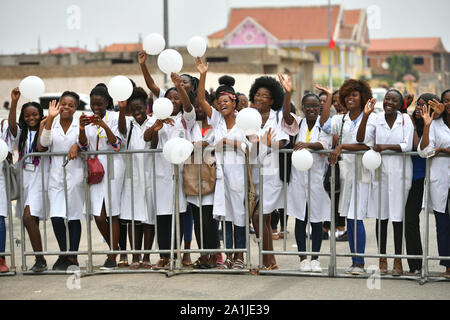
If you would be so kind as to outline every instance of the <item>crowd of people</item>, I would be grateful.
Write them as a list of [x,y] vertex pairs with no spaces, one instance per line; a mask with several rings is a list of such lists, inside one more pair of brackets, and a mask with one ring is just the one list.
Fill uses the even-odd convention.
[[[174,194],[174,167],[162,154],[136,153],[132,155],[132,175],[126,172],[126,158],[119,150],[163,149],[171,138],[180,137],[192,142],[196,151],[213,146],[216,164],[215,189],[202,196],[185,194],[183,187],[183,165],[179,168],[178,201],[180,216],[178,243],[190,250],[193,230],[199,248],[205,249],[194,263],[187,252],[182,257],[183,265],[198,268],[245,269],[244,252],[208,253],[221,247],[221,234],[226,249],[246,249],[246,226],[249,222],[261,238],[263,251],[273,251],[273,241],[286,236],[288,215],[295,220],[294,234],[299,252],[306,252],[307,225],[311,226],[312,252],[320,252],[322,240],[334,235],[338,241],[348,241],[351,253],[364,253],[366,244],[365,218],[375,218],[379,253],[386,253],[388,221],[393,225],[395,254],[401,254],[404,222],[407,255],[422,255],[419,219],[424,203],[425,158],[431,158],[429,212],[435,215],[439,256],[450,256],[450,221],[449,214],[450,158],[435,156],[450,153],[450,90],[444,91],[440,97],[425,92],[417,98],[415,112],[410,116],[406,111],[412,100],[393,88],[387,91],[383,102],[384,112],[375,115],[371,88],[365,80],[348,79],[336,92],[316,84],[319,95],[309,91],[299,100],[302,117],[297,114],[292,101],[293,85],[290,76],[279,74],[277,78],[266,76],[256,78],[247,96],[234,90],[235,79],[229,76],[221,76],[218,89],[210,93],[204,88],[209,65],[197,57],[195,61],[199,76],[171,74],[173,86],[165,91],[157,85],[146,66],[146,53],[142,51],[137,56],[147,86],[154,98],[166,97],[173,103],[172,115],[164,120],[152,116],[146,90],[135,86],[127,101],[119,101],[118,113],[105,85],[99,84],[90,91],[91,115],[82,114],[78,120],[73,116],[80,103],[78,93],[66,90],[57,101],[51,101],[46,118],[40,103],[28,102],[21,107],[19,121],[15,120],[20,93],[18,88],[13,88],[9,118],[1,120],[1,138],[7,142],[11,153],[17,148],[23,174],[23,211],[16,211],[27,231],[36,258],[32,271],[46,271],[47,265],[43,252],[39,221],[50,218],[60,251],[78,252],[82,230],[81,221],[86,215],[84,169],[80,151],[117,151],[110,162],[105,154],[96,157],[107,173],[108,166],[114,166],[114,179],[106,177],[90,185],[89,208],[99,230],[110,250],[126,250],[127,236],[136,250],[152,250],[155,235],[159,250],[166,250],[155,264],[150,263],[150,254],[133,254],[130,265],[126,255],[109,254],[101,268],[164,269],[169,268]],[[246,220],[245,197],[245,154],[263,163],[262,230],[260,230],[258,207]],[[309,172],[288,168],[287,206],[284,207],[284,191],[278,153],[274,151],[264,158],[265,152],[282,148],[328,150],[330,155],[313,153],[313,164]],[[236,124],[238,111],[249,107],[257,109],[262,119],[261,129],[248,137]],[[381,180],[370,170],[361,165],[361,157],[341,151],[362,151],[371,149],[382,153]],[[326,182],[328,167],[339,165],[339,187],[335,191],[335,212],[336,234],[330,235],[331,194]],[[3,191],[0,209],[0,252],[5,252],[7,199]],[[304,272],[322,272],[318,256],[308,257],[300,253],[300,270]],[[78,265],[77,255],[60,255],[52,267],[53,270],[65,270],[71,265]],[[363,257],[352,257],[352,263],[345,272],[357,275],[365,273]],[[275,254],[263,254],[263,263],[266,270],[278,270]],[[26,157],[30,152],[66,152],[67,162],[61,157]],[[422,259],[408,259],[409,274],[418,275],[422,268]],[[402,259],[395,258],[391,275],[403,275]],[[253,167],[251,174],[255,189],[259,193],[259,171]],[[403,172],[403,158],[392,154],[418,150],[419,156],[406,156]],[[382,274],[388,273],[387,258],[379,258],[379,267]],[[450,278],[450,260],[440,260],[445,269],[443,276]],[[0,256],[0,272],[8,271],[5,258]],[[0,178],[1,188],[6,188],[3,170]],[[279,220],[281,233],[276,232]],[[312,189],[308,195],[308,182]]]

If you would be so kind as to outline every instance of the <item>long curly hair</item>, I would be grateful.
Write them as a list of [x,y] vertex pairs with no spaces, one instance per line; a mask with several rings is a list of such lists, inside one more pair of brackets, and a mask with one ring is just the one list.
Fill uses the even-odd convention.
[[365,80],[347,79],[342,85],[339,90],[339,100],[342,106],[347,107],[345,103],[345,98],[350,95],[354,91],[358,91],[361,96],[361,110],[363,110],[368,100],[369,100],[373,97],[371,89],[368,83]]
[[271,92],[271,95],[274,102],[271,108],[276,111],[282,108],[284,100],[284,90],[282,86],[279,81],[272,77],[266,76],[261,77],[257,78],[251,87],[249,93],[249,98],[250,102],[254,103],[254,98],[257,91],[261,88],[265,88]]

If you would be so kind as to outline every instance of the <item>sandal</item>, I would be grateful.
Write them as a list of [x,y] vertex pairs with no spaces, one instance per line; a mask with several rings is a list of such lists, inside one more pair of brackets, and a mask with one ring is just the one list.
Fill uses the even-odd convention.
[[127,260],[121,260],[120,262],[119,260],[118,267],[121,268],[128,267],[129,265]]
[[227,258],[222,265],[219,266],[219,269],[223,270],[224,269],[232,269],[232,262],[231,260]]
[[243,269],[245,268],[244,261],[240,259],[236,259],[232,267],[232,269]]
[[132,262],[129,267],[130,270],[135,270],[139,269],[141,265],[140,262]]
[[278,270],[279,268],[277,264],[272,264],[274,265],[265,266],[263,270],[267,271],[274,270]]
[[152,265],[153,266],[150,261],[143,261],[141,265],[141,268],[144,269],[152,269]]
[[157,263],[157,264],[152,266],[152,270],[160,270],[169,269],[170,263],[169,259],[167,258],[161,258]]

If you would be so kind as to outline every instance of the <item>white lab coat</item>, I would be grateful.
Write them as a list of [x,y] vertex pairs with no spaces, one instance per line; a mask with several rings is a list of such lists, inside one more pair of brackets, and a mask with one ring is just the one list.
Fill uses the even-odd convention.
[[[381,173],[381,219],[384,220],[388,219],[395,222],[399,222],[403,221],[403,213],[409,191],[411,187],[413,170],[412,165],[412,161],[410,156],[405,156],[405,189],[402,193],[403,187],[403,156],[388,155],[382,154]],[[366,129],[365,144],[385,144],[400,145],[403,152],[410,152],[413,146],[414,126],[408,115],[397,112],[397,117],[391,129],[386,121],[384,111],[374,118],[373,122],[367,124]],[[374,174],[369,197],[368,217],[379,219],[379,181]]]
[[244,133],[236,125],[228,131],[225,120],[221,114],[212,107],[212,115],[209,121],[214,130],[215,135],[214,140],[214,145],[217,145],[224,138],[237,141],[241,144],[241,149],[244,153],[229,150],[222,152],[216,152],[217,170],[217,177],[214,195],[214,203],[213,214],[214,218],[232,222],[236,225],[242,227],[246,225],[245,210],[245,206],[244,202],[245,196],[245,178],[244,174],[245,156],[245,148],[248,144]]
[[[6,188],[6,179],[3,168],[4,168],[4,160],[0,164],[0,190],[5,190],[0,193],[0,216],[7,217],[8,215],[8,208],[9,204],[7,199]],[[8,151],[13,154],[13,145],[11,142],[11,135],[8,129],[8,119],[0,119],[0,123],[2,123],[0,134],[0,138],[5,141],[8,147]]]
[[[126,170],[124,184],[121,197],[121,208],[120,219],[132,220],[132,211],[131,182],[133,182],[133,191],[134,220],[151,225],[155,223],[155,214],[153,204],[153,163],[151,154],[140,153],[132,154],[132,162],[131,162],[133,173],[131,180],[130,170]],[[127,118],[126,124],[127,126],[127,136],[122,137],[123,146],[121,150],[142,150],[150,148],[150,144],[144,141],[144,134],[147,128],[151,127],[157,119],[148,116],[141,126],[134,118]],[[127,162],[128,155],[124,155],[124,161]],[[131,136],[129,136],[132,127]]]
[[[95,216],[100,216],[103,202],[105,203],[106,216],[116,216],[120,214],[120,205],[125,169],[124,161],[122,156],[117,154],[118,155],[110,155],[112,164],[113,162],[114,174],[114,179],[108,180],[108,172],[107,155],[98,155],[98,159],[102,163],[105,173],[104,177],[100,183],[90,185],[90,195],[91,213]],[[89,147],[88,148],[89,151],[96,151],[97,137],[99,137],[98,151],[113,151],[112,147],[109,143],[105,130],[102,128],[91,124],[85,127],[85,131],[87,138]],[[116,137],[120,138],[120,134],[118,130],[118,119],[119,113],[111,111],[107,111],[103,120],[105,122]],[[108,181],[110,181],[110,186],[111,198],[108,197]]]
[[[213,145],[214,141],[214,130],[212,127],[209,129],[204,137],[202,137],[201,128],[200,129],[201,122],[196,122],[194,126],[191,131],[191,138],[192,142],[202,141],[206,141],[209,145]],[[201,206],[209,205],[213,205],[214,201],[214,191],[211,193],[206,195],[202,195],[202,201]],[[193,196],[187,195],[187,202],[192,204],[200,208],[200,196]],[[203,152],[201,156],[201,161],[205,160]]]
[[[341,183],[339,205],[339,212],[341,216],[345,216],[354,220],[355,204],[355,189],[357,193],[356,218],[359,220],[365,219],[367,215],[368,205],[368,196],[370,189],[370,184],[374,173],[362,166],[362,156],[358,156],[356,161],[356,155],[348,154],[341,154],[342,160],[339,162]],[[342,132],[342,144],[357,144],[356,136],[362,117],[362,112],[359,118],[352,121],[348,113],[344,115],[337,115],[333,116],[331,126],[331,134],[340,135],[343,117],[344,117],[344,124]],[[375,115],[371,114],[368,120],[370,122],[375,120]],[[356,170],[355,169],[355,160],[356,162]]]
[[[48,217],[48,210],[49,206],[47,188],[48,190],[49,164],[48,157],[41,157],[39,160],[39,164],[36,166],[34,171],[27,171],[24,167],[22,168],[23,178],[22,182],[23,188],[23,201],[24,199],[23,207],[29,206],[31,216],[37,217],[42,220],[46,220]],[[39,133],[36,131],[28,131],[27,139],[24,150],[24,156],[30,152],[32,142],[33,142],[35,134]],[[18,147],[20,134],[21,134],[21,130],[18,126],[17,131],[17,135],[14,139],[17,148]],[[16,214],[17,218],[21,218],[23,214],[19,208],[19,201],[17,201]],[[28,157],[24,163],[30,163],[33,161],[33,157]],[[42,184],[42,170],[44,174],[44,180]],[[18,167],[19,162],[15,163]]]
[[[259,152],[257,157],[257,161],[252,161],[252,163],[260,163],[262,160],[263,190],[262,204],[263,206],[263,214],[270,214],[277,209],[284,208],[283,183],[280,179],[279,172],[279,159],[277,150],[272,149],[272,152],[268,156],[262,157],[270,150],[265,144],[260,141],[259,146]],[[256,134],[261,139],[270,127],[275,135],[274,141],[278,142],[282,140],[289,140],[289,135],[284,132],[281,127],[281,122],[282,114],[279,115],[279,119],[277,123],[277,112],[271,109],[269,117],[263,127]],[[252,167],[252,174],[255,190],[259,197],[260,188],[259,183],[260,178],[259,173],[259,169]],[[253,144],[251,148],[256,148],[257,144]],[[256,153],[253,149],[251,153],[254,156]]]
[[[430,169],[429,204],[428,209],[429,213],[433,213],[433,210],[444,214],[448,205],[448,194],[450,186],[450,157],[436,157],[431,159]],[[441,118],[432,121],[429,130],[429,145],[423,150],[421,150],[419,142],[418,152],[421,157],[426,158],[429,154],[431,157],[431,152],[438,148],[450,148],[450,130],[441,116]],[[424,193],[423,208],[425,205],[425,191]]]
[[[331,204],[329,196],[325,190],[323,184],[327,166],[327,157],[321,156],[313,152],[313,164],[310,170],[306,171],[299,171],[292,164],[290,181],[287,191],[287,214],[305,222],[306,208],[306,204],[309,203],[310,221],[316,223],[326,221],[330,221]],[[311,131],[309,142],[311,143],[320,142],[326,150],[332,142],[332,137],[324,132],[320,127],[320,117],[318,117]],[[306,119],[295,116],[296,124],[297,129],[301,121],[301,125],[295,143],[302,142],[306,142],[306,138],[308,129],[308,125]],[[308,173],[309,171],[311,180],[310,203],[308,200]]]
[[[69,161],[65,167],[67,187],[68,210],[66,213],[66,196],[64,190],[64,169],[62,166],[64,162],[64,157],[60,156],[52,156],[51,160],[48,187],[48,195],[50,203],[50,217],[57,217],[68,218],[68,220],[77,220],[84,219],[85,207],[84,170],[83,161],[79,158]],[[41,136],[41,146],[48,147],[50,152],[61,152],[68,153],[71,147],[78,142],[79,130],[79,123],[74,119],[65,134],[59,121],[53,123],[49,141],[44,141]]]
[[[156,209],[157,215],[171,215],[174,210],[174,165],[167,161],[161,152],[155,155],[156,181]],[[177,137],[182,137],[190,141],[190,132],[195,122],[195,111],[192,110],[193,117],[187,114],[183,116],[181,112],[174,117],[172,117],[175,122],[174,127],[168,124],[164,124],[162,129],[158,133],[158,142],[157,149],[163,149],[164,145],[172,138]],[[179,212],[182,213],[186,212],[187,204],[183,188],[183,164],[179,164],[179,186],[178,190],[179,194]],[[185,129],[182,121],[183,117],[187,128]]]

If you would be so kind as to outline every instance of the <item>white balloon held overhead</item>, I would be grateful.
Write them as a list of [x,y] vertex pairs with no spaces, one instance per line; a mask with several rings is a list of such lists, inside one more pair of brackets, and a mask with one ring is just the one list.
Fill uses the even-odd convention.
[[157,55],[161,53],[164,49],[166,44],[164,39],[160,34],[156,33],[152,33],[145,37],[145,38],[143,42],[143,49],[145,50],[147,54],[152,55]]
[[37,99],[44,93],[45,89],[45,85],[42,79],[36,76],[28,76],[21,81],[19,85],[19,89],[22,95],[26,98],[33,100]]
[[3,139],[0,139],[0,162],[2,162],[7,158],[8,154],[8,147],[6,143]]
[[163,155],[165,159],[173,164],[180,164],[187,160],[193,151],[193,147],[192,143],[187,140],[183,138],[178,137],[174,137],[167,142],[163,148]]
[[381,164],[381,157],[380,153],[376,152],[372,149],[365,152],[362,158],[362,162],[365,168],[372,170],[377,169]]
[[259,129],[261,128],[262,120],[260,113],[256,109],[252,108],[245,108],[238,112],[236,119],[236,126],[243,131],[245,135],[251,135],[256,134]]
[[172,49],[166,49],[159,54],[157,61],[159,69],[164,73],[168,74],[169,76],[172,72],[176,73],[180,72],[183,66],[183,61],[182,57],[176,50]]
[[172,114],[173,110],[173,106],[172,101],[167,98],[164,97],[156,99],[153,105],[153,114],[157,119],[161,119],[162,120],[166,119]]
[[301,171],[305,171],[310,169],[313,163],[313,157],[311,153],[306,149],[301,149],[303,150],[294,151],[292,154],[292,163],[296,169]]
[[110,96],[114,99],[118,101],[124,101],[128,99],[131,95],[133,91],[133,86],[129,78],[128,78],[124,76],[120,75],[112,78],[109,82],[107,86],[108,92]]
[[198,36],[194,36],[189,40],[187,45],[187,49],[190,55],[194,57],[202,57],[205,53],[207,48],[207,44],[204,38]]

